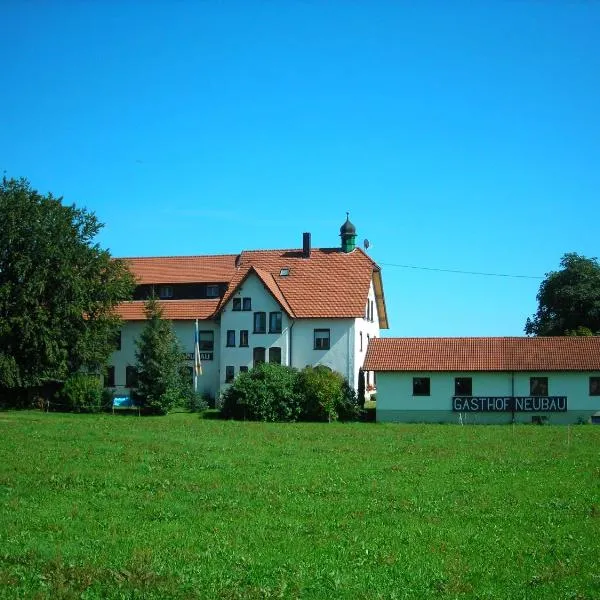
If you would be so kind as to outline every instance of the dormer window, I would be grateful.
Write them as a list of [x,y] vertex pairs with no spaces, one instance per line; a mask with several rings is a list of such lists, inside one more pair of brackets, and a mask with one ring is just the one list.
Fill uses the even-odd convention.
[[206,296],[209,298],[214,298],[219,296],[219,286],[215,284],[210,284],[206,286]]
[[173,296],[173,287],[171,286],[160,286],[159,291],[159,298],[163,299],[172,298]]
[[290,269],[287,267],[285,267],[280,269],[280,276],[284,277],[289,276],[290,273]]

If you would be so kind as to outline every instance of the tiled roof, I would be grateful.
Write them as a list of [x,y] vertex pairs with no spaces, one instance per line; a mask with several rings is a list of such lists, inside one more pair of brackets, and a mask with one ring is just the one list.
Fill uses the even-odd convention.
[[123,259],[129,266],[139,284],[209,283],[225,283],[230,282],[236,271],[235,264],[236,254],[230,255],[198,256],[127,258]]
[[501,337],[429,338],[375,338],[370,340],[363,366],[365,370],[381,371],[600,371],[600,336],[590,337]]
[[[273,250],[245,251],[240,255],[239,268],[231,282],[221,304],[223,307],[252,267],[264,277],[269,274],[280,293],[287,302],[291,314],[297,318],[350,318],[363,316],[369,288],[374,271],[380,271],[374,261],[358,248],[347,254],[337,248],[327,249],[313,248],[309,258],[304,258],[301,250]],[[384,309],[381,314],[383,326],[388,327]],[[288,275],[280,275],[282,268],[290,269]],[[281,302],[273,290],[272,286],[268,285],[271,292]]]
[[[175,300],[159,301],[162,308],[164,318],[171,320],[184,320],[207,319],[213,315],[219,303],[219,299],[205,299],[195,300]],[[128,321],[145,320],[144,301],[130,301],[121,304],[117,307],[116,312],[123,320]]]

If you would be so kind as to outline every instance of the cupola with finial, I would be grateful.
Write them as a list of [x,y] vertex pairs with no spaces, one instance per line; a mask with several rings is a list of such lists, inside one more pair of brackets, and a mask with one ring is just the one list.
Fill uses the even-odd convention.
[[347,211],[347,218],[345,222],[340,229],[341,244],[341,248],[343,252],[348,253],[354,250],[356,245],[356,229],[354,225],[349,221],[349,214]]

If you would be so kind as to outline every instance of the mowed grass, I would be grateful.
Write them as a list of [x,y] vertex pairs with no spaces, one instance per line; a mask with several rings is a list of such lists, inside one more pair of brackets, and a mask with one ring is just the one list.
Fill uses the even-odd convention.
[[0,412],[0,596],[10,598],[554,598],[600,598],[600,427],[409,425],[388,424],[264,424],[207,420],[195,415],[177,414],[162,418],[102,415],[45,414],[40,412]]

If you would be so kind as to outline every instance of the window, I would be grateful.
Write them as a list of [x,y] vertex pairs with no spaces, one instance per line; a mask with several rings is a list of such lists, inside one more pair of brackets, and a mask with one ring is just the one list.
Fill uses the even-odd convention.
[[362,353],[363,349],[363,334],[364,333],[360,332],[360,350]]
[[589,378],[589,395],[592,396],[599,396],[600,394],[600,377],[594,376],[593,376]]
[[114,387],[115,385],[115,368],[114,366],[111,366],[107,367],[106,375],[104,379],[104,386],[107,387]]
[[115,350],[119,351],[120,349],[121,351],[122,339],[122,332],[120,329],[115,335]]
[[247,297],[245,298],[243,298],[243,310],[246,311],[251,311],[252,309],[251,298]]
[[413,377],[413,396],[430,396],[430,377]]
[[254,312],[254,333],[266,333],[266,312]]
[[284,277],[289,276],[290,270],[288,267],[285,267],[280,269],[280,276]]
[[330,348],[330,329],[314,329],[314,349],[322,350],[326,350]]
[[227,330],[226,342],[226,346],[229,347],[235,347],[235,330]]
[[199,351],[214,351],[214,331],[199,331]]
[[367,320],[369,319],[370,309],[370,304],[369,300],[367,300],[365,314],[365,320]]
[[248,330],[240,330],[240,339],[239,343],[240,347],[247,347],[248,345]]
[[548,396],[548,377],[530,377],[530,396]]
[[209,298],[214,298],[219,296],[219,286],[215,284],[210,284],[206,286],[206,296]]
[[126,386],[131,388],[132,387],[136,387],[137,383],[137,371],[135,366],[126,366]]
[[159,298],[164,299],[173,297],[173,287],[171,286],[160,286],[159,289]]
[[269,349],[269,362],[272,363],[281,364],[281,348],[279,347],[272,347],[270,348]]
[[253,351],[253,358],[254,366],[256,366],[260,363],[266,362],[265,361],[265,348],[261,347],[256,347]]
[[234,366],[226,366],[225,375],[225,383],[231,383],[234,379],[235,374],[234,371]]
[[248,372],[248,367],[245,365],[241,366],[239,368],[240,373],[247,372]]
[[455,377],[455,396],[472,396],[472,377]]
[[373,322],[374,320],[374,302],[372,299],[370,302],[370,321]]
[[281,310],[277,312],[271,312],[269,316],[269,333],[281,333],[282,329],[282,315]]
[[232,310],[235,311],[240,311],[241,309],[241,298],[237,297],[233,298]]

